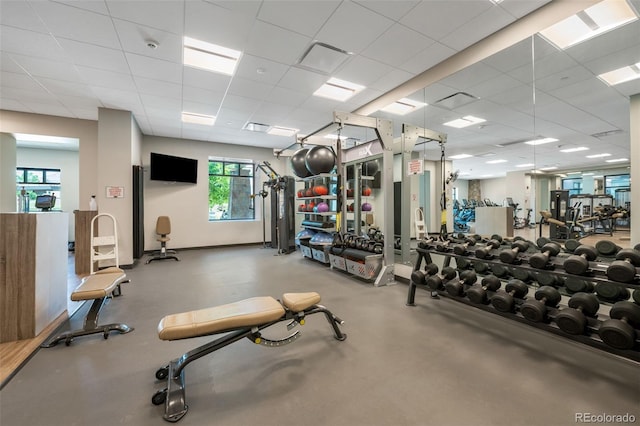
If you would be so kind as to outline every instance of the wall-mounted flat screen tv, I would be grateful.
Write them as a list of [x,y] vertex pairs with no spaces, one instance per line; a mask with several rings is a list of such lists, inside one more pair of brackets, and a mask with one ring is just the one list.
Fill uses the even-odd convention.
[[152,152],[150,158],[150,179],[157,181],[183,182],[188,183],[197,183],[197,178],[198,160],[156,153]]

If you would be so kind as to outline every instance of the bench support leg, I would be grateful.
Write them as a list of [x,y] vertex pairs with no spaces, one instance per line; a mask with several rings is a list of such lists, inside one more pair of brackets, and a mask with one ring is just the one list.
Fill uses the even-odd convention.
[[[181,359],[171,361],[169,366],[167,394],[165,404],[165,413],[163,417],[166,420],[170,422],[177,422],[187,413],[188,407],[186,404],[185,393],[185,370],[177,367]],[[175,372],[178,368],[180,373],[176,377]]]
[[47,343],[44,344],[40,347],[47,348],[52,347],[63,341],[68,347],[72,340],[76,337],[102,333],[104,338],[107,339],[111,331],[117,331],[123,334],[133,331],[134,329],[123,323],[115,323],[103,325],[99,325],[97,324],[100,311],[106,302],[107,298],[104,297],[99,299],[94,299],[90,308],[84,320],[83,329],[62,333]]

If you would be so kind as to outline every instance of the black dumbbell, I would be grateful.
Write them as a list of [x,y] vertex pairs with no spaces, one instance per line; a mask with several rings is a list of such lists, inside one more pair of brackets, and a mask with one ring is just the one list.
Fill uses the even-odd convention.
[[600,326],[598,332],[602,340],[608,345],[618,349],[632,349],[635,345],[637,332],[635,328],[640,327],[640,306],[628,301],[621,301],[614,304],[609,313],[610,319],[603,322]]
[[510,273],[509,269],[505,266],[500,264],[492,264],[491,267],[492,274],[500,278],[504,278],[508,276]]
[[564,284],[561,278],[553,273],[540,272],[536,274],[535,279],[541,286],[545,286],[560,287],[564,285]]
[[444,267],[441,272],[441,276],[436,274],[428,276],[425,281],[425,285],[433,292],[444,288],[443,283],[453,279],[458,275],[455,269],[450,267]]
[[636,274],[636,266],[640,266],[640,251],[632,249],[623,249],[617,253],[616,260],[611,263],[606,272],[608,278],[613,281],[629,283],[634,281]]
[[460,244],[453,247],[453,250],[455,254],[459,255],[463,255],[468,253],[467,248],[473,246],[476,244],[476,239],[470,238],[466,238],[463,244]]
[[572,294],[581,292],[590,293],[594,292],[594,286],[592,282],[577,278],[571,277],[567,277],[564,283],[565,288],[568,292]]
[[534,268],[539,269],[546,269],[550,257],[556,256],[560,253],[561,249],[558,244],[553,242],[549,242],[542,247],[540,253],[536,253],[530,256],[528,261],[530,265]]
[[635,302],[636,303],[640,305],[640,289],[635,289],[632,294],[632,298]]
[[588,321],[587,316],[595,316],[599,308],[599,302],[596,296],[592,294],[580,292],[572,296],[569,300],[568,307],[559,311],[555,318],[555,322],[561,330],[569,334],[578,335],[585,333]]
[[606,301],[613,302],[618,301],[625,300],[629,299],[630,295],[630,291],[626,288],[614,283],[603,281],[597,284],[595,288],[595,292],[598,297]]
[[634,246],[634,250],[640,251],[640,243],[639,243]]
[[538,248],[542,248],[545,244],[552,242],[549,238],[545,237],[540,237],[536,240],[536,244]]
[[418,247],[422,249],[424,249],[428,248],[430,244],[431,244],[436,240],[432,237],[431,237],[427,239],[423,239],[418,242]]
[[547,307],[557,307],[561,299],[561,295],[558,290],[550,286],[541,286],[535,293],[535,299],[529,299],[522,304],[520,308],[520,313],[528,320],[534,322],[542,322],[546,320],[547,314]]
[[484,262],[476,261],[472,262],[473,268],[478,274],[484,274],[482,275],[489,273],[490,268],[488,264]]
[[589,261],[593,261],[597,258],[598,252],[594,247],[586,245],[581,245],[574,250],[574,254],[570,256],[564,261],[563,266],[566,272],[570,274],[579,275],[586,273],[589,268]]
[[411,281],[416,284],[425,285],[427,276],[434,275],[438,273],[439,269],[437,265],[432,263],[425,265],[424,271],[420,270],[416,270],[412,272],[411,277]]
[[472,266],[471,261],[465,258],[457,258],[455,259],[456,263],[456,267],[458,271],[463,271],[473,267]]
[[526,283],[528,283],[535,280],[533,276],[530,272],[529,270],[520,268],[511,268],[511,274],[514,278],[522,281]]
[[436,251],[441,252],[445,252],[449,248],[451,241],[452,240],[447,240],[445,241],[437,242],[436,245]]
[[496,239],[491,239],[485,243],[485,247],[480,247],[475,250],[475,257],[482,259],[486,259],[491,257],[490,254],[491,250],[499,248],[502,242]]
[[493,234],[492,236],[491,234],[490,240],[495,240],[502,244],[503,240],[503,239],[501,235],[497,234]]
[[505,291],[498,291],[491,299],[491,303],[499,312],[512,312],[515,306],[515,298],[524,298],[528,292],[528,286],[521,280],[514,279],[509,281],[505,287]]
[[475,271],[470,270],[461,272],[458,280],[454,279],[450,280],[444,285],[447,292],[452,296],[462,296],[464,293],[464,286],[474,284],[477,280],[477,276]]
[[483,278],[480,285],[474,285],[468,289],[466,294],[468,298],[472,303],[477,304],[484,304],[488,303],[488,291],[496,292],[501,286],[501,282],[499,278],[494,275],[488,275]]
[[568,252],[573,253],[575,249],[581,245],[581,244],[578,240],[574,239],[569,239],[565,241],[564,246],[565,250]]
[[605,240],[601,240],[596,243],[595,247],[600,254],[604,256],[612,256],[622,249],[611,241]]
[[527,251],[529,244],[525,241],[520,240],[512,242],[511,249],[501,251],[499,257],[502,262],[512,264],[515,262],[519,253]]

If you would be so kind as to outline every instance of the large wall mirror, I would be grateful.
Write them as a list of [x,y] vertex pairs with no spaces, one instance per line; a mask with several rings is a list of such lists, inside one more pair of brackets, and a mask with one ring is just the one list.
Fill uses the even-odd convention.
[[[448,210],[452,210],[456,203],[462,208],[464,203],[493,203],[505,206],[509,203],[517,205],[519,218],[539,222],[539,211],[549,209],[550,191],[579,183],[581,192],[612,193],[616,203],[626,203],[629,196],[630,139],[629,97],[640,92],[640,78],[616,84],[606,82],[606,74],[619,69],[639,74],[640,54],[640,21],[636,19],[619,27],[567,47],[559,46],[537,34],[420,90],[408,97],[428,105],[402,117],[381,113],[376,115],[394,120],[394,135],[400,135],[402,122],[409,123],[447,134],[446,153],[448,172],[457,172],[457,180],[448,186]],[[440,218],[438,203],[440,191],[437,169],[428,165],[440,162],[441,152],[438,144],[423,143],[404,157],[426,159],[425,173],[420,178],[395,175],[393,179],[411,185],[411,200],[399,214],[403,220],[411,223],[411,237],[415,238],[416,207],[423,207],[427,232],[439,232]],[[400,245],[397,260],[411,259],[411,244]],[[450,232],[462,229],[450,213],[447,225]],[[640,1],[625,2],[638,14]]]

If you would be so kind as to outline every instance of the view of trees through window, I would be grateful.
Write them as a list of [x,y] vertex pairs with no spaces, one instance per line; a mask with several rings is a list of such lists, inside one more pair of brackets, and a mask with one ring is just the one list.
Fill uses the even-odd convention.
[[252,196],[254,192],[254,166],[253,162],[230,161],[219,159],[209,159],[209,221],[232,220],[250,220],[255,218],[254,203]]
[[55,210],[62,210],[62,202],[60,190],[61,174],[61,169],[35,168],[18,167],[16,170],[16,193],[17,211],[22,212],[37,211],[35,204],[37,196],[51,194],[56,196]]

